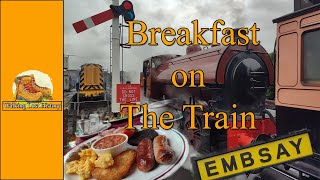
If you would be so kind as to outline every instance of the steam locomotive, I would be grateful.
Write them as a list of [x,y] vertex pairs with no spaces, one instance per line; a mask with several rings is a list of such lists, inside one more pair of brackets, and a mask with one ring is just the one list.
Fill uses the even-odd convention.
[[[277,25],[277,34],[275,50],[275,61],[276,72],[268,54],[261,45],[255,46],[251,44],[244,46],[216,46],[204,49],[198,46],[188,46],[186,55],[164,55],[156,56],[146,59],[143,64],[142,83],[145,96],[153,100],[173,99],[171,106],[182,111],[182,104],[202,104],[207,112],[251,112],[255,113],[256,130],[220,130],[212,128],[208,130],[201,129],[203,120],[200,112],[196,115],[198,130],[187,130],[190,125],[190,115],[184,111],[184,121],[181,122],[180,127],[186,134],[191,144],[200,152],[229,150],[256,142],[267,141],[275,135],[279,136],[288,134],[305,129],[309,130],[314,152],[314,156],[265,169],[259,174],[264,179],[320,179],[320,124],[319,120],[320,114],[320,70],[319,52],[320,42],[320,4],[318,0],[311,1],[295,0],[295,12],[273,20]],[[194,88],[186,86],[182,88],[177,88],[172,85],[171,78],[173,72],[178,69],[187,72],[191,70],[202,70],[205,76],[204,78],[205,88]],[[265,108],[266,90],[271,85],[275,85],[277,119]],[[195,77],[196,83],[200,84],[200,77]],[[182,76],[177,76],[178,81],[182,83]],[[237,105],[236,109],[232,108],[233,103]],[[190,83],[190,75],[186,84]]]
[[[191,104],[195,103],[204,105],[207,112],[213,112],[254,112],[257,130],[218,130],[213,128],[210,130],[201,130],[203,121],[201,114],[197,115],[197,120],[196,124],[199,130],[187,130],[190,125],[190,116],[187,111],[184,111],[184,121],[180,126],[184,131],[191,143],[195,146],[198,151],[202,152],[235,148],[241,145],[243,140],[254,138],[261,134],[270,135],[275,134],[276,130],[272,115],[266,110],[265,106],[266,92],[268,87],[274,83],[274,70],[272,62],[267,52],[261,45],[255,46],[250,42],[247,46],[241,46],[237,45],[231,46],[215,46],[207,49],[203,49],[199,46],[189,46],[186,51],[186,55],[182,56],[176,55],[163,55],[152,57],[144,61],[143,71],[144,81],[144,90],[146,97],[157,100],[164,98],[176,100],[170,105],[182,111],[182,104]],[[173,73],[177,68],[187,72],[191,70],[202,70],[204,74],[204,80],[205,88],[194,88],[186,86],[182,88],[175,88],[170,79]],[[200,76],[195,76],[195,83],[200,84]],[[177,76],[177,82],[183,82],[182,76]],[[244,135],[240,138],[236,137],[239,133]],[[231,106],[234,104],[238,105],[236,109]],[[190,83],[190,76],[187,83]],[[235,36],[236,40],[240,37]]]

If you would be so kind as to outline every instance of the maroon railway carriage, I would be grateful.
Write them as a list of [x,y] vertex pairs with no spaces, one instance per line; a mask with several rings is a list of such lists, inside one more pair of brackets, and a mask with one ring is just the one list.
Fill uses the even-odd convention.
[[273,20],[274,23],[277,23],[276,66],[275,99],[277,114],[277,119],[276,123],[277,131],[277,135],[284,135],[304,129],[308,129],[315,156],[288,163],[286,163],[287,169],[291,168],[299,172],[298,176],[290,175],[296,179],[320,179],[320,0],[295,0],[295,12]]
[[[205,111],[216,112],[224,111],[228,113],[237,112],[254,112],[256,116],[255,121],[258,130],[217,130],[211,123],[212,130],[202,130],[203,125],[202,112],[199,112],[196,124],[199,130],[186,130],[190,125],[190,117],[187,111],[184,112],[184,121],[181,126],[191,143],[200,151],[213,151],[227,148],[232,149],[241,145],[245,145],[260,135],[266,134],[268,135],[275,134],[276,129],[271,115],[265,108],[266,91],[268,87],[274,83],[274,69],[270,57],[266,51],[261,45],[255,46],[251,42],[246,46],[216,46],[204,49],[199,46],[188,46],[186,55],[182,56],[176,55],[164,55],[152,57],[144,61],[143,73],[144,83],[144,92],[147,97],[155,100],[168,99],[174,99],[173,107],[181,110],[183,104],[195,103],[204,105]],[[193,70],[202,70],[204,73],[204,78],[205,88],[191,88],[187,86],[190,84],[190,77],[186,86],[182,88],[177,88],[172,84],[171,77],[174,71],[180,69],[186,72]],[[179,83],[183,80],[181,74],[177,76],[177,82]],[[199,85],[199,76],[195,76],[195,83]],[[237,109],[232,108],[232,104],[237,104]],[[272,118],[265,118],[266,113]],[[214,121],[209,122],[214,123]]]

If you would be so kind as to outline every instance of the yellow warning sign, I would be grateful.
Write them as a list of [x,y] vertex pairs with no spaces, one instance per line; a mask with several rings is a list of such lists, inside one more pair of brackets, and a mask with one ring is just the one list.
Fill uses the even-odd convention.
[[256,145],[242,149],[233,151],[218,155],[198,158],[193,161],[193,166],[198,177],[198,179],[217,179],[256,169],[281,163],[312,155],[313,153],[308,133],[304,131],[304,133],[297,135],[276,140],[264,144]]

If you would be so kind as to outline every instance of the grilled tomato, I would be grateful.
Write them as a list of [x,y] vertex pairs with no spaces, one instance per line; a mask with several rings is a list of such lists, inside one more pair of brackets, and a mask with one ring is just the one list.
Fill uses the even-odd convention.
[[129,138],[133,136],[137,131],[137,129],[136,128],[132,129],[128,129],[124,128],[121,130],[120,129],[120,133],[126,134],[128,137]]

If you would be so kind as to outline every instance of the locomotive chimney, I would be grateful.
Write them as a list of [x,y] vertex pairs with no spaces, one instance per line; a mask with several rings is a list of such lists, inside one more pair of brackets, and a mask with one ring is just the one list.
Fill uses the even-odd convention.
[[[237,41],[239,38],[238,33],[240,30],[240,28],[235,28],[233,29],[234,33],[234,39],[237,43]],[[247,33],[243,30],[241,31],[242,33],[240,34],[245,34]],[[218,45],[211,45],[211,47],[220,46]],[[227,35],[230,35],[230,31],[227,31]]]
[[187,55],[190,54],[197,52],[202,50],[200,45],[191,45],[186,48],[186,53]]
[[[239,38],[238,33],[240,30],[240,28],[235,28],[233,29],[234,31],[234,36],[236,42]],[[242,34],[246,34],[247,33],[243,30],[242,29]],[[227,34],[228,36],[230,33],[230,31],[228,31]]]

